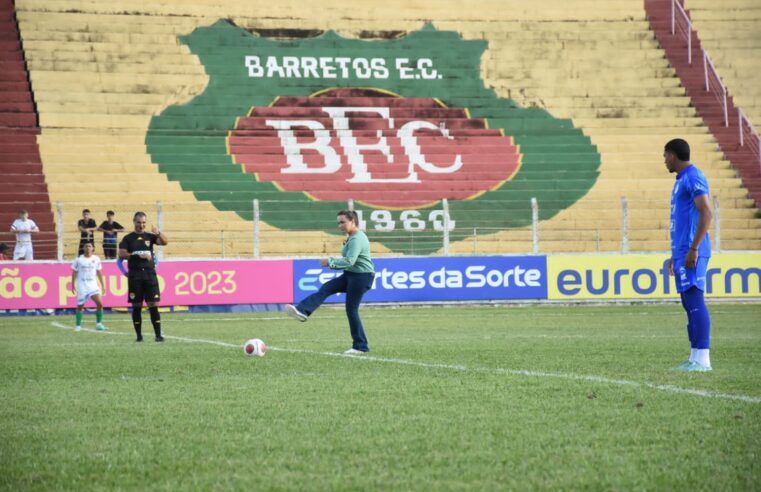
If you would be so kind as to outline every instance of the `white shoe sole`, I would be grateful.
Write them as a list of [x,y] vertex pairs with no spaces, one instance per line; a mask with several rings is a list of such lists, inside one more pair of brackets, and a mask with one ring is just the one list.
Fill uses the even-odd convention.
[[285,309],[287,315],[301,322],[307,321],[307,316],[297,310],[295,306],[288,304]]
[[351,348],[342,353],[345,355],[363,355],[367,352],[365,352]]

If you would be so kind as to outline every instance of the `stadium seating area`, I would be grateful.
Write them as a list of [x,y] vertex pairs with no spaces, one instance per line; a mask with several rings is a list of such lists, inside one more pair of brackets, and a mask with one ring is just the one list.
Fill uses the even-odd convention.
[[[753,0],[734,0],[720,3],[701,0],[693,0],[686,3],[695,29],[699,32],[701,45],[709,52],[713,62],[729,92],[733,104],[741,109],[758,132],[761,127],[761,87],[757,81],[759,62],[758,54],[761,49],[761,4]],[[756,153],[748,156],[748,149],[753,143],[747,141],[742,148],[735,142],[735,147],[727,149],[727,154],[733,162],[744,166],[743,181],[758,205],[761,201],[761,164]],[[737,138],[738,123],[736,112],[730,111],[730,128],[735,131],[730,133],[731,137]]]
[[2,176],[0,180],[0,241],[9,246],[11,254],[16,237],[9,231],[10,225],[17,217],[20,208],[26,208],[30,216],[43,232],[34,235],[35,245],[35,256],[38,260],[55,258],[56,248],[56,238],[51,207],[36,141],[37,131],[37,119],[13,11],[13,4],[8,0],[0,2],[0,172]]
[[[489,42],[481,61],[481,78],[501,99],[531,110],[511,125],[516,142],[525,142],[547,158],[546,170],[532,171],[534,195],[515,194],[520,213],[529,214],[529,198],[536,195],[540,205],[569,194],[569,205],[540,221],[540,252],[621,252],[621,197],[627,197],[629,208],[629,251],[668,251],[668,206],[673,177],[666,172],[661,153],[666,139],[685,137],[693,146],[693,160],[703,169],[720,204],[722,250],[761,250],[761,223],[756,205],[695,108],[650,28],[642,2],[575,0],[571,9],[565,0],[547,0],[539,10],[517,0],[477,2],[472,5],[452,0],[411,3],[403,0],[368,2],[363,10],[344,1],[327,0],[317,9],[304,9],[300,1],[263,2],[188,0],[184,2],[68,0],[16,0],[16,15],[39,118],[39,154],[44,177],[36,170],[13,186],[23,197],[1,190],[5,202],[31,202],[27,207],[44,230],[53,230],[52,203],[61,202],[65,211],[67,257],[75,255],[77,244],[76,221],[82,208],[90,208],[99,222],[109,208],[117,211],[117,220],[128,226],[134,210],[145,210],[155,223],[157,201],[161,202],[165,230],[172,243],[164,251],[170,256],[249,256],[253,253],[252,197],[261,200],[260,253],[267,256],[323,254],[340,248],[341,238],[312,228],[334,218],[316,201],[313,215],[292,217],[302,231],[287,230],[274,224],[292,219],[287,204],[292,195],[277,190],[270,184],[253,193],[254,175],[242,173],[239,161],[216,162],[205,146],[189,146],[173,132],[159,133],[159,143],[168,164],[155,162],[145,140],[153,118],[170,106],[186,104],[208,87],[208,70],[178,37],[226,19],[259,35],[302,38],[333,29],[343,37],[382,41],[421,29],[429,19],[440,31],[455,31],[465,39]],[[496,227],[490,217],[513,212],[485,201],[472,211],[470,223],[457,222],[463,233],[448,248],[457,254],[531,252],[531,228],[524,222],[511,229]],[[751,118],[758,121],[758,88],[750,78],[758,58],[742,49],[755,47],[752,40],[725,41],[718,35],[707,37],[726,50],[715,55],[722,76],[727,66],[728,84]],[[17,119],[3,120],[3,142],[14,141],[20,148],[8,156],[33,151],[34,146],[23,143],[36,124],[29,93],[19,89],[25,80],[2,80],[2,104],[21,112]],[[197,129],[194,137],[230,135],[230,153],[251,156],[253,164],[268,153],[259,146],[277,147],[273,132],[258,134],[234,132],[259,129],[254,113],[217,130]],[[462,106],[437,104],[433,93],[425,100],[402,99],[396,118],[424,110],[403,106],[419,104],[453,130],[452,120],[461,120],[464,136],[499,140],[502,135],[484,124],[469,122]],[[573,149],[558,143],[542,144],[547,136],[581,138],[599,154],[599,169],[558,176],[551,163],[573,158]],[[499,118],[494,97],[468,100],[468,114]],[[309,114],[306,100],[274,101],[269,116],[283,116],[281,108],[290,108],[291,114]],[[538,115],[550,115],[565,122],[562,130],[536,123]],[[573,186],[596,175],[596,182],[589,191]],[[8,162],[3,154],[3,174],[17,174]],[[721,32],[740,32],[725,18]],[[397,251],[376,241],[377,253]],[[8,58],[7,64],[22,67],[21,60]],[[711,28],[709,11],[705,10],[706,30]],[[739,15],[730,20],[747,25]],[[40,163],[31,159],[24,170]],[[389,193],[403,196],[402,187]],[[4,37],[3,46],[14,43]]]
[[[734,74],[748,72],[741,77],[749,77],[753,70],[748,68],[737,73],[736,66],[752,66],[755,52],[761,43],[758,29],[753,29],[753,23],[759,24],[759,7],[753,2],[742,0],[705,4],[697,2],[688,4],[686,11],[676,3],[662,0],[647,0],[645,4],[649,20],[658,40],[679,77],[697,112],[716,140],[726,159],[731,161],[749,194],[756,204],[761,203],[761,162],[758,136],[752,125],[755,112],[753,97],[747,97],[758,90],[754,87],[744,87],[753,83],[737,80]],[[724,51],[734,46],[747,47],[729,55],[732,61],[728,62]],[[741,109],[747,114],[741,119]],[[696,4],[695,13],[689,8]],[[722,78],[725,73],[731,76]],[[695,20],[703,18],[709,21]]]
[[754,0],[736,0],[717,2],[706,0],[688,0],[685,5],[689,10],[694,27],[699,33],[703,46],[709,53],[725,84],[729,89],[736,103],[756,125],[761,124],[761,87],[758,83],[758,71],[761,65],[758,54],[761,49],[761,3]]

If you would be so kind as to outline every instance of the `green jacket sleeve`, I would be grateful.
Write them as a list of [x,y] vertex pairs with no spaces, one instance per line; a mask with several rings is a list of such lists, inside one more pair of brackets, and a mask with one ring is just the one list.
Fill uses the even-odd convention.
[[344,269],[352,267],[355,263],[361,251],[361,245],[359,241],[350,238],[347,243],[343,257],[330,257],[328,260],[328,266],[333,269]]

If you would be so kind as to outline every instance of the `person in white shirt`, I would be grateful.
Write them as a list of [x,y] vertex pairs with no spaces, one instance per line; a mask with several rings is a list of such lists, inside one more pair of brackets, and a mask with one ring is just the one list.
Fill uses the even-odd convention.
[[33,220],[29,219],[27,210],[21,209],[19,212],[19,218],[16,219],[11,226],[11,232],[16,233],[16,242],[13,255],[13,260],[16,261],[23,259],[29,261],[33,260],[33,252],[31,234],[39,231],[39,229]]
[[96,305],[96,330],[105,332],[106,328],[102,323],[103,315],[103,307],[100,293],[105,292],[101,261],[99,257],[93,254],[94,250],[94,246],[91,242],[84,245],[84,252],[72,264],[72,292],[77,294],[76,331],[80,331],[84,312],[84,306],[88,299],[92,299]]

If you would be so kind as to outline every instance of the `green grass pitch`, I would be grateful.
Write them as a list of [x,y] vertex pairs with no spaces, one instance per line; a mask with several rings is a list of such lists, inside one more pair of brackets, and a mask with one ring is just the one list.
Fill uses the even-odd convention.
[[[0,489],[5,490],[759,490],[761,479],[761,305],[709,304],[713,322],[712,373],[690,374],[670,372],[689,352],[682,307],[672,305],[588,306],[362,308],[372,352],[368,358],[338,355],[349,346],[348,326],[342,309],[322,308],[306,324],[290,320],[281,313],[190,315],[162,315],[167,342],[155,344],[146,312],[144,344],[135,344],[128,315],[107,315],[108,333],[73,332],[73,317],[0,317]],[[245,358],[241,344],[254,336],[265,340],[270,348],[264,358]],[[88,314],[84,328],[94,328],[94,315]]]

